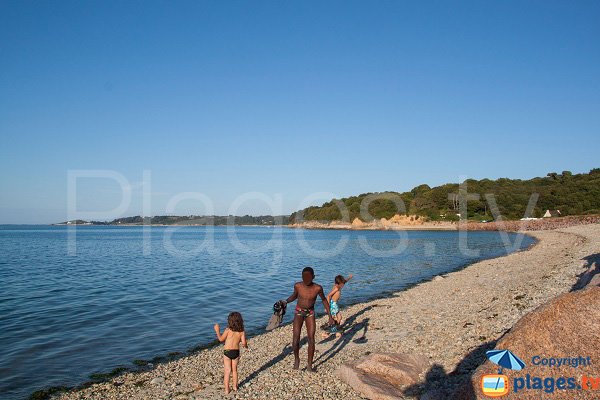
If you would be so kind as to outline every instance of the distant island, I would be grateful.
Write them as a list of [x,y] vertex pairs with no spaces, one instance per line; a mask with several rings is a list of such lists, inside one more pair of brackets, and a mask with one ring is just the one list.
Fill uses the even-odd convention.
[[248,215],[240,216],[206,216],[190,215],[188,216],[158,216],[148,217],[136,216],[119,218],[108,221],[96,221],[74,220],[58,223],[52,225],[91,225],[114,226],[158,225],[165,226],[173,225],[180,226],[196,226],[219,225],[246,225],[263,226],[286,225],[289,223],[289,216],[286,215],[276,216],[267,215],[263,216],[252,216]]

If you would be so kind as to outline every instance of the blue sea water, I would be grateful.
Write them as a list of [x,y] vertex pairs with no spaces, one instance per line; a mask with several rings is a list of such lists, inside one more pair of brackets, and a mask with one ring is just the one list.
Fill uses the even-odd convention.
[[[273,302],[291,295],[294,282],[300,280],[302,268],[309,265],[316,269],[316,281],[329,290],[336,274],[354,274],[354,279],[344,290],[342,305],[363,301],[395,292],[437,275],[449,272],[481,259],[496,257],[530,246],[535,240],[529,236],[492,232],[469,232],[464,236],[454,231],[368,231],[306,230],[266,227],[183,227],[15,226],[0,226],[0,398],[5,399],[24,399],[33,391],[52,386],[76,385],[88,380],[90,374],[109,371],[118,366],[132,367],[133,359],[148,359],[171,352],[183,352],[195,346],[210,343],[214,335],[212,325],[217,322],[225,326],[227,314],[235,309],[243,313],[247,331],[261,332],[269,319]],[[316,312],[324,312],[320,303]]]

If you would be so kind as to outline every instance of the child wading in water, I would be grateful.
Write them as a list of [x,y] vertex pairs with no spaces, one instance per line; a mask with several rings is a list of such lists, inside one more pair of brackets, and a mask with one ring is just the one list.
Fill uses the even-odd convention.
[[327,299],[329,302],[331,314],[336,324],[330,328],[329,333],[323,333],[323,337],[326,337],[330,334],[336,334],[336,337],[340,337],[342,334],[340,328],[343,323],[342,315],[339,308],[338,302],[341,296],[342,289],[346,283],[352,279],[353,275],[351,273],[346,279],[341,275],[337,275],[334,280],[334,284],[331,291],[327,296]]
[[238,375],[237,368],[240,358],[240,343],[247,349],[247,342],[244,330],[244,325],[242,315],[238,312],[231,312],[228,317],[228,326],[221,336],[219,324],[215,324],[214,327],[217,337],[220,342],[225,342],[224,347],[224,355],[223,359],[224,365],[224,382],[225,394],[229,394],[230,390],[229,380],[232,373],[233,377],[233,390],[238,391]]

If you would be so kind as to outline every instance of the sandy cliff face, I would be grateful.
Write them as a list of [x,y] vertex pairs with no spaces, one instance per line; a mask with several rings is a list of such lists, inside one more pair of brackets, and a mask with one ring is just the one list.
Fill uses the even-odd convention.
[[353,222],[341,221],[322,222],[318,221],[306,221],[288,225],[291,228],[319,229],[380,229],[384,230],[405,229],[431,229],[452,230],[456,229],[456,224],[452,222],[445,222],[429,221],[424,217],[416,215],[401,215],[397,214],[389,219],[384,218],[378,219],[369,222],[365,222],[358,218],[354,218]]
[[412,216],[401,215],[396,214],[388,220],[382,217],[380,221],[383,226],[393,226],[397,225],[404,226],[415,226],[422,225],[427,221],[422,217],[411,215]]
[[389,219],[384,218],[378,219],[368,222],[363,221],[359,218],[355,218],[352,222],[342,221],[338,220],[329,222],[310,221],[306,221],[289,225],[290,227],[312,229],[353,229],[357,230],[364,229],[380,229],[384,230],[403,229],[456,229],[456,224],[449,222],[438,222],[428,221],[423,217],[415,215],[399,215],[397,214]]

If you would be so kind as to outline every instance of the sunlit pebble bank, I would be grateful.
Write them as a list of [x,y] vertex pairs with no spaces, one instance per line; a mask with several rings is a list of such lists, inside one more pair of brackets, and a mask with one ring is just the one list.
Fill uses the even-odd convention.
[[498,230],[513,231],[531,231],[550,230],[566,228],[579,225],[596,224],[600,224],[600,216],[596,215],[588,216],[571,216],[555,218],[544,218],[532,220],[516,221],[509,221],[482,223],[474,223],[472,222],[459,225],[459,229],[474,230],[489,230],[494,231]]

